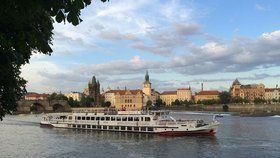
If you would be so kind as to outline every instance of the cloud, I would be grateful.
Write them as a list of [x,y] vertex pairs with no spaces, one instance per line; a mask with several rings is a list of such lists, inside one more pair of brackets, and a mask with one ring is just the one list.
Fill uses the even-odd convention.
[[260,4],[255,4],[255,9],[258,11],[266,11],[268,9],[266,7]]
[[280,31],[279,30],[269,33],[265,33],[260,36],[255,40],[244,38],[237,38],[232,41],[233,42],[225,43],[208,42],[201,46],[198,46],[193,44],[189,46],[189,53],[172,57],[170,64],[174,69],[176,71],[183,74],[209,74],[219,72],[241,72],[250,71],[258,68],[279,66],[280,54]]
[[142,51],[159,55],[168,56],[175,53],[176,48],[185,46],[189,44],[188,38],[194,35],[196,35],[200,33],[200,27],[198,24],[190,23],[173,23],[172,25],[167,28],[159,29],[154,30],[149,32],[144,40],[131,44],[130,47]]

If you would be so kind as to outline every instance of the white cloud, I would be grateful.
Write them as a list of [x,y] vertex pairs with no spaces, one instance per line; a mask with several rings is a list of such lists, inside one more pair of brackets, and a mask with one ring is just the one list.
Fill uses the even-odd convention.
[[255,4],[255,9],[259,11],[266,11],[268,9],[266,7],[260,4]]

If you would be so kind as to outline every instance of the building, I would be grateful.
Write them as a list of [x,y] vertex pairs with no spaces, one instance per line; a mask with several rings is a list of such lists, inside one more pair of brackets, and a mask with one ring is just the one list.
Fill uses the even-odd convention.
[[125,89],[127,90],[113,90],[107,91],[104,95],[105,98],[105,102],[109,101],[111,103],[111,107],[114,107],[118,109],[119,110],[141,110],[143,107],[143,94],[142,90],[131,90]]
[[233,83],[230,89],[230,91],[231,97],[235,98],[237,97],[248,100],[249,101],[254,101],[256,98],[261,99],[265,99],[265,88],[264,84],[260,83],[261,84],[255,84],[241,85],[237,78]]
[[211,90],[207,91],[203,90],[204,91],[201,91],[197,93],[196,92],[195,99],[196,104],[198,101],[213,100],[218,100],[219,98],[219,96],[220,92],[215,90]]
[[100,105],[100,84],[98,80],[97,81],[94,75],[92,78],[93,79],[89,81],[88,85],[88,89],[89,97],[93,98],[94,100],[95,105]]
[[165,106],[170,106],[172,102],[174,102],[177,98],[177,92],[175,91],[165,91],[160,94],[160,99],[167,105]]
[[265,100],[270,101],[276,100],[275,101],[277,100],[278,102],[280,98],[280,90],[277,85],[276,88],[265,88]]
[[24,97],[25,100],[47,100],[49,96],[49,94],[44,94],[46,93],[40,94],[33,92],[28,92]]
[[168,106],[170,106],[172,103],[173,102],[177,99],[180,101],[186,101],[184,100],[190,101],[192,98],[192,93],[190,88],[179,88],[175,91],[164,91],[164,92],[160,94],[160,99]]
[[64,95],[69,99],[69,98],[73,98],[73,100],[80,101],[81,101],[81,99],[83,95],[82,93],[78,92],[71,92]]

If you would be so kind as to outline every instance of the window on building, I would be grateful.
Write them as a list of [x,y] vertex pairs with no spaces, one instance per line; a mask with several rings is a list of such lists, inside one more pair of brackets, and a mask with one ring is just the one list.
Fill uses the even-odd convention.
[[139,117],[134,117],[134,121],[139,121]]
[[115,126],[115,130],[119,130],[119,126]]
[[110,121],[110,117],[106,117],[106,121]]
[[117,117],[117,121],[121,121],[121,117]]
[[103,117],[102,116],[100,120],[103,121],[106,119]]
[[99,122],[100,118],[101,117],[96,117],[96,121],[97,119]]
[[129,131],[132,131],[132,127],[127,127],[128,132]]
[[85,117],[82,117],[82,120],[85,120]]
[[90,120],[90,117],[86,117],[86,120]]
[[87,128],[90,129],[91,127],[91,125],[87,125]]
[[111,117],[111,121],[115,121],[115,117]]
[[127,121],[127,117],[122,117],[122,121]]
[[95,117],[91,117],[91,120],[95,120]]
[[139,131],[139,127],[134,127],[134,131]]
[[121,130],[125,130],[126,129],[125,126],[121,126]]
[[106,130],[107,128],[107,126],[103,126],[103,129]]
[[148,131],[153,131],[153,128],[152,127],[148,127]]

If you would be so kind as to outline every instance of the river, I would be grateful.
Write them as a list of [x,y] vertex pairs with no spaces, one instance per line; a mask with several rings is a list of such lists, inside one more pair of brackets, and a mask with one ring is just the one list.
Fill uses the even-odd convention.
[[10,157],[14,158],[47,157],[92,157],[103,158],[114,157],[118,158],[129,157],[171,157],[176,158],[185,157],[234,158],[263,158],[271,157],[280,158],[280,116],[270,117],[243,117],[226,115],[218,120],[221,122],[217,135],[213,137],[165,137],[149,134],[120,133],[118,132],[94,131],[47,128],[41,128],[39,124],[41,117],[40,115],[18,115],[16,116],[6,116],[0,124],[0,158]]

